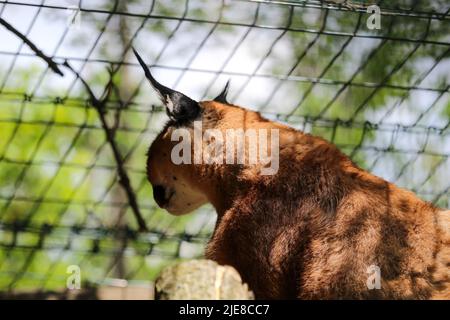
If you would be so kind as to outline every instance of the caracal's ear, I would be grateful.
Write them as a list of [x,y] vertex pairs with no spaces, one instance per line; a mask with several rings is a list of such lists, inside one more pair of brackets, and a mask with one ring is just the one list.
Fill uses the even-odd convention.
[[179,123],[184,122],[188,122],[194,120],[199,115],[200,111],[200,107],[198,103],[192,99],[185,95],[179,92],[169,88],[159,83],[151,74],[149,69],[145,63],[134,48],[133,49],[134,53],[140,64],[144,70],[146,78],[147,78],[152,86],[158,93],[163,104],[165,105],[168,116],[173,120]]
[[213,100],[221,103],[228,104],[229,104],[227,100],[227,95],[230,83],[230,80],[228,80],[224,88],[220,94],[215,98]]

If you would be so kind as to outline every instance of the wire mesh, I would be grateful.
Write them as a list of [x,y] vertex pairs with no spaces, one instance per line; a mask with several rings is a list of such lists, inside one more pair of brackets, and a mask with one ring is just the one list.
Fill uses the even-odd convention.
[[[145,171],[145,152],[165,121],[165,115],[154,93],[144,80],[142,71],[130,52],[133,45],[151,65],[156,76],[161,82],[196,99],[208,99],[216,95],[227,80],[231,79],[229,101],[258,111],[270,119],[281,121],[334,142],[360,166],[419,195],[439,206],[448,207],[450,196],[450,59],[450,5],[444,1],[259,1],[255,0],[221,1],[178,0],[172,1],[67,1],[26,0],[22,1],[0,1],[0,18],[19,33],[0,27],[0,212],[0,291],[9,292],[66,290],[67,266],[74,265],[81,267],[83,286],[99,286],[115,278],[144,282],[153,280],[163,266],[177,259],[200,257],[216,220],[209,205],[186,217],[171,217],[155,205]],[[367,6],[375,3],[380,8],[381,29],[369,30]],[[136,214],[143,216],[147,230],[139,230]],[[44,55],[37,54],[29,44],[34,44]],[[55,67],[61,69],[63,77],[54,72]]]

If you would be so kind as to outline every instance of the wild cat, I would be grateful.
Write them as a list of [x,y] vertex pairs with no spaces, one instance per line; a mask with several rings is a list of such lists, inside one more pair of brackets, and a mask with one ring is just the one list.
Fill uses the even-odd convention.
[[[176,215],[186,214],[208,202],[216,209],[218,217],[214,232],[207,246],[205,256],[221,264],[234,266],[259,299],[430,299],[450,299],[450,211],[443,211],[420,199],[415,195],[361,169],[331,143],[282,124],[267,120],[258,113],[226,102],[226,88],[215,100],[197,102],[181,93],[166,87],[156,81],[139,55],[135,52],[148,80],[158,93],[170,119],[150,146],[147,162],[148,178],[153,187],[154,197],[159,206]],[[259,163],[229,163],[225,161],[188,163],[173,163],[173,149],[179,143],[172,135],[181,128],[194,136],[196,123],[200,123],[202,132],[212,129],[224,133],[230,129],[277,130],[279,140],[277,147],[278,165],[276,173],[269,175],[260,173],[264,166]],[[198,148],[207,149],[211,142],[204,139],[185,150],[194,159]],[[372,270],[379,272],[379,288],[367,286]],[[244,145],[244,154],[249,155],[251,146]]]

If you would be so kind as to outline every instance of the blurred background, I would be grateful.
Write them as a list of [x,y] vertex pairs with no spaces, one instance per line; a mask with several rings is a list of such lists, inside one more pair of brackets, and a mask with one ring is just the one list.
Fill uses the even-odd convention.
[[[450,207],[450,3],[444,0],[356,1],[173,0],[169,1],[120,0],[86,1],[17,0],[0,2],[0,155],[0,298],[152,298],[152,282],[163,267],[177,260],[199,257],[214,227],[216,216],[211,207],[206,206],[187,216],[173,217],[156,206],[145,172],[146,150],[167,119],[155,93],[146,81],[131,49],[136,48],[159,81],[197,100],[212,99],[221,91],[227,80],[231,79],[229,102],[262,112],[264,116],[333,141],[360,166],[392,182],[414,191],[422,198],[443,207]],[[372,14],[365,11],[369,4],[377,4],[381,10],[380,29],[370,29],[366,22]],[[54,72],[46,61],[30,48],[30,43],[55,62],[63,76]],[[94,105],[82,78],[97,98],[104,97],[101,113]],[[70,290],[73,273],[74,268],[80,272],[80,289]],[[139,231],[135,213],[142,215],[148,231]],[[64,66],[66,61],[75,72]]]

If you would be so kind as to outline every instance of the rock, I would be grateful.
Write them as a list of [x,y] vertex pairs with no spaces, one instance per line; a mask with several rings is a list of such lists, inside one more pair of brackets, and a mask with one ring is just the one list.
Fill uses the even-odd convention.
[[222,266],[211,260],[190,260],[175,264],[164,269],[156,280],[155,287],[155,298],[158,300],[184,300],[191,299],[196,300],[203,299],[207,300],[230,299],[235,299],[250,300],[254,299],[254,295],[248,288],[247,284],[243,283],[239,274],[232,266]]

